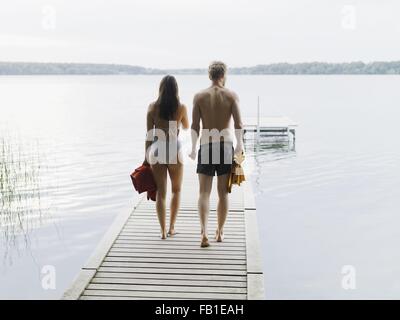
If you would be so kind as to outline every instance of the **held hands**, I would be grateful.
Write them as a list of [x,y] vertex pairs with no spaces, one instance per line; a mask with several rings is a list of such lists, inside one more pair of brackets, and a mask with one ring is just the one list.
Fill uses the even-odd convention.
[[189,153],[189,157],[193,160],[197,159],[196,158],[196,153],[197,153],[195,149],[192,149],[191,153]]

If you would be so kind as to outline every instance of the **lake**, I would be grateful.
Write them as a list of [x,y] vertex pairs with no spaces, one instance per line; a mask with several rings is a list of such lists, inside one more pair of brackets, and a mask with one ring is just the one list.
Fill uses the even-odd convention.
[[[258,147],[247,145],[246,172],[255,190],[259,227],[264,264],[266,299],[348,299],[397,298],[400,291],[400,258],[398,251],[400,240],[400,151],[398,137],[398,122],[400,118],[400,76],[229,76],[227,85],[239,94],[243,116],[256,116],[257,95],[261,98],[261,116],[287,116],[299,123],[295,149],[265,144]],[[20,77],[0,77],[0,209],[0,299],[58,299],[73,280],[117,214],[131,205],[136,199],[128,174],[143,160],[146,108],[157,95],[160,76],[24,76]],[[190,109],[194,93],[208,85],[207,76],[177,76],[181,99]],[[55,288],[43,287],[43,278],[49,267],[54,269],[57,278]],[[355,272],[355,289],[347,289],[341,285],[349,267]]]

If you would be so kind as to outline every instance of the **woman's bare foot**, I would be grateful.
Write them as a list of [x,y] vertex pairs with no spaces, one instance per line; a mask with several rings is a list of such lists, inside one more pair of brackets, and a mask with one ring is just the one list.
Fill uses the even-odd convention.
[[201,243],[201,247],[204,248],[209,246],[210,245],[208,240],[207,236],[203,235],[202,238]]
[[216,232],[216,234],[215,238],[217,242],[222,242],[224,239],[224,233],[219,231],[218,229]]
[[164,240],[167,238],[167,233],[165,231],[161,231],[161,239]]

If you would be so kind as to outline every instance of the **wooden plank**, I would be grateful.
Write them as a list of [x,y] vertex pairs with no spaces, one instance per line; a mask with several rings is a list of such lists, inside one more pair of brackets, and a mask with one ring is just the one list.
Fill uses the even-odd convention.
[[[131,226],[136,224],[140,224],[154,226],[158,226],[159,228],[159,224],[157,218],[151,218],[147,219],[132,219],[128,220],[128,226]],[[175,224],[177,225],[186,226],[193,226],[197,228],[200,228],[200,223],[198,219],[193,219],[179,218],[178,216],[178,219]],[[225,227],[242,227],[244,224],[245,219],[244,218],[240,220],[233,220],[228,218],[226,222]],[[213,227],[217,225],[217,220],[215,219],[209,219],[209,225]],[[168,219],[166,222],[167,227],[169,223]]]
[[[175,227],[178,232],[196,232],[200,235],[200,226],[193,225],[189,225],[183,226],[179,223],[175,225]],[[147,224],[143,224],[137,223],[139,224],[130,224],[127,229],[130,228],[138,229],[139,228],[145,230],[160,231],[160,226],[155,224],[151,225]],[[234,227],[229,225],[224,227],[224,230],[225,234],[230,234],[241,233],[245,232],[245,230],[244,226]],[[217,228],[216,223],[215,225],[211,224],[209,224],[209,232],[208,230],[209,236],[213,234]]]
[[[125,229],[120,233],[119,237],[128,237],[153,238],[155,237],[157,233],[155,232],[140,232],[130,231]],[[190,239],[190,240],[194,239],[199,240],[200,238],[200,234],[198,233],[195,234],[193,233],[180,232],[170,238],[175,240],[176,239]],[[245,237],[244,235],[232,234],[234,233],[226,235],[228,239],[233,239],[238,242],[243,242],[245,241]]]
[[[137,240],[133,242],[132,239],[118,239],[114,242],[117,244],[124,244],[147,245],[157,245],[161,247],[166,246],[164,247],[179,248],[193,248],[200,247],[200,241],[186,242],[179,241],[179,243],[172,240],[168,241],[167,239],[165,240],[159,239]],[[242,243],[229,243],[225,242],[219,243],[214,240],[215,239],[210,239],[210,246],[215,246],[222,250],[226,250],[230,249],[231,250],[235,249],[240,250],[246,250],[246,245]],[[207,248],[202,248],[204,251],[209,249]]]
[[189,256],[178,258],[175,255],[173,258],[159,257],[129,257],[113,256],[109,255],[105,258],[104,262],[123,262],[146,263],[167,263],[176,264],[174,263],[181,264],[206,264],[215,265],[213,264],[230,266],[233,265],[245,265],[247,260],[229,259],[218,259],[207,257],[209,258],[196,258]]
[[[134,221],[138,220],[143,221],[151,221],[149,222],[158,221],[155,213],[147,213],[143,215],[137,215],[136,212],[135,213],[129,220],[130,221]],[[200,221],[198,215],[187,215],[179,214],[177,217],[178,221],[193,221],[199,223]],[[227,222],[243,222],[244,220],[244,216],[242,215],[233,216],[228,213],[227,220]],[[218,218],[213,216],[209,216],[209,222],[216,222]]]
[[[159,225],[157,221],[148,221],[136,220],[132,220],[127,223],[127,226],[140,226],[147,227],[145,226],[154,227],[159,227]],[[192,221],[186,222],[179,220],[178,220],[175,225],[176,227],[183,228],[193,228],[200,229],[200,225],[198,221]],[[238,229],[243,230],[243,223],[227,222],[225,228],[230,229]],[[217,223],[213,221],[209,221],[209,229],[214,229],[217,225]]]
[[[185,190],[180,194],[182,195],[181,200],[181,205],[183,209],[181,210],[188,210],[190,211],[198,209],[198,190]],[[240,207],[242,204],[242,195],[241,191],[237,189],[233,189],[232,193],[227,195],[230,202],[229,206],[236,207]],[[146,200],[141,207],[155,207],[155,202]],[[217,196],[210,196],[210,205],[216,206],[218,202]],[[167,200],[171,200],[171,195],[167,193]],[[191,197],[190,191],[195,194]],[[216,193],[215,190],[212,194]]]
[[[159,233],[160,229],[156,227],[150,228],[136,228],[138,227],[133,228],[129,227],[130,228],[125,228],[121,231],[121,235],[124,234],[131,235],[129,234],[144,236],[149,236],[153,237],[155,234]],[[200,238],[200,229],[193,229],[189,230],[185,229],[178,229],[178,226],[175,226],[177,233],[170,237],[175,239],[182,237],[191,237]],[[245,236],[245,231],[237,231],[227,230],[229,231],[224,230],[224,234],[225,232],[232,240],[233,238],[240,239],[245,239],[246,235]],[[214,234],[214,230],[208,232],[210,236]]]
[[263,274],[255,274],[249,273],[247,276],[247,281],[248,299],[251,300],[262,300],[265,298],[264,287],[264,279]]
[[[246,239],[247,274],[248,286],[248,299],[264,299],[264,283],[262,263],[261,250],[259,239],[256,205],[254,199],[253,200],[248,196],[245,200],[245,217]],[[250,184],[247,189],[250,195],[253,195]]]
[[114,296],[137,297],[159,297],[160,299],[177,298],[185,299],[189,298],[202,299],[220,299],[233,300],[238,299],[242,300],[247,298],[247,294],[238,294],[216,293],[204,293],[198,292],[194,293],[174,292],[137,292],[133,291],[111,290],[85,290],[83,295],[90,296],[94,295],[99,296],[105,296],[110,297]]
[[[137,221],[158,222],[158,220],[156,214],[151,213],[147,213],[146,216],[133,216],[128,220],[130,221]],[[177,218],[177,222],[188,222],[186,221],[194,222],[199,224],[200,223],[200,219],[197,215],[189,216],[178,215]],[[228,214],[226,223],[227,222],[239,222],[239,223],[244,221],[244,217],[243,215],[239,216],[233,216]],[[215,217],[209,216],[209,222],[217,222],[217,217]],[[167,217],[167,220],[169,220],[169,217]]]
[[[132,233],[145,234],[158,234],[161,228],[157,227],[144,228],[134,227],[124,227],[123,232],[127,231]],[[195,235],[199,238],[200,232],[200,228],[193,228],[191,229],[177,230],[178,234],[184,234]],[[231,233],[235,235],[239,235],[244,237],[246,236],[245,231],[236,231],[232,232],[228,229],[227,234]]]
[[[197,215],[198,211],[197,204],[195,205],[187,205],[181,204],[181,206],[179,210],[180,213],[196,213]],[[243,206],[242,202],[241,204],[227,204],[229,205],[228,210],[234,215],[238,214],[242,211],[243,207]],[[138,212],[149,212],[154,213],[156,212],[155,205],[142,205],[138,210]],[[217,202],[213,203],[211,200],[210,205],[210,206],[209,213],[210,211],[210,216],[217,215]],[[169,209],[167,209],[167,213],[169,213]],[[198,200],[194,200],[195,203]]]
[[[254,195],[252,187],[250,181],[246,181],[244,185],[244,210],[255,210],[256,208],[255,198]],[[243,217],[245,218],[245,214]]]
[[231,282],[224,280],[215,280],[211,281],[197,280],[189,279],[191,280],[173,279],[150,279],[146,278],[142,279],[134,278],[125,278],[103,277],[96,277],[92,279],[91,283],[112,284],[121,284],[160,285],[165,285],[180,286],[184,287],[189,286],[193,286],[202,287],[206,286],[213,287],[228,287],[243,288],[247,288],[247,282],[241,282],[239,281]]
[[247,239],[246,243],[247,263],[247,269],[248,273],[263,273],[261,253],[261,250],[259,242],[257,221],[256,210],[246,210],[246,229]]
[[[132,218],[139,217],[156,217],[157,215],[155,208],[142,208],[139,210],[135,211],[135,212],[132,216]],[[229,208],[228,215],[228,217],[237,218],[239,218],[243,216],[243,205],[239,208]],[[184,211],[180,210],[178,213],[178,217],[188,217],[197,218],[198,220],[199,214],[197,210],[189,211],[190,210]],[[209,214],[210,219],[211,218],[216,218],[217,216],[217,212],[212,210],[211,210]],[[170,213],[168,209],[167,212],[167,217],[168,217]]]
[[[133,221],[129,221],[124,228],[127,229],[136,229],[139,227],[141,228],[139,229],[160,230],[160,225],[156,222],[143,221],[139,220],[135,220]],[[200,223],[196,222],[187,223],[177,222],[175,223],[175,227],[180,229],[180,231],[185,231],[189,232],[194,230],[199,231],[201,227]],[[240,224],[236,224],[227,222],[224,227],[224,230],[244,232],[244,225],[245,219]],[[215,231],[217,226],[217,222],[209,221],[209,232]],[[166,222],[166,227],[170,226],[169,225],[169,221]]]
[[201,264],[186,263],[182,262],[178,263],[158,262],[154,263],[144,262],[129,262],[117,261],[119,262],[113,261],[103,261],[102,266],[107,267],[132,268],[161,269],[159,268],[178,269],[183,269],[191,271],[192,270],[207,270],[207,272],[213,270],[230,270],[228,271],[237,270],[246,270],[246,265],[229,265],[213,264],[209,263]]
[[235,275],[215,275],[202,273],[200,274],[171,274],[163,273],[165,274],[140,273],[114,272],[100,271],[96,273],[96,278],[115,278],[123,280],[136,279],[147,280],[145,279],[154,280],[177,280],[202,281],[211,282],[218,281],[233,285],[234,286],[238,286],[237,282],[246,283],[247,286],[247,278],[245,275],[241,276]]
[[[187,237],[183,238],[176,237],[164,239],[165,240],[159,239],[156,238],[158,237],[147,237],[135,235],[128,235],[122,234],[117,238],[120,240],[142,241],[155,242],[159,242],[161,241],[165,243],[172,242],[178,244],[182,242],[188,244],[195,244],[197,245],[200,241],[200,239]],[[223,242],[224,245],[241,245],[245,242],[241,241],[237,241],[236,239],[232,239],[228,237],[227,236]],[[214,241],[211,238],[210,241]],[[216,242],[216,244],[220,244],[218,243]]]
[[203,284],[203,286],[190,286],[192,285],[181,287],[183,286],[169,285],[152,285],[148,284],[144,285],[140,284],[118,284],[90,283],[86,290],[110,290],[129,291],[152,292],[172,292],[193,293],[219,293],[242,294],[246,294],[246,288],[234,287],[217,287],[207,286]]
[[[122,232],[139,234],[145,236],[152,235],[152,237],[157,237],[160,235],[160,231],[159,227],[144,228],[138,227],[132,227],[134,228],[128,227],[130,228],[124,228]],[[173,239],[177,236],[185,235],[194,236],[198,238],[201,237],[200,228],[182,229],[175,228],[177,235],[175,236],[167,236]],[[229,230],[224,230],[225,236],[228,238],[232,236],[240,236],[245,238],[246,235],[244,230],[231,230],[227,229]],[[215,230],[211,229],[209,232],[209,237],[211,238],[214,236]]]
[[215,259],[215,257],[221,260],[246,260],[246,254],[234,254],[214,253],[200,254],[196,252],[186,253],[181,253],[174,251],[173,252],[165,250],[166,251],[154,251],[150,252],[148,251],[144,252],[142,251],[128,250],[124,249],[120,250],[114,248],[108,253],[107,257],[133,257],[142,258],[146,257],[151,258],[169,258],[173,257],[175,259]]
[[[126,227],[131,228],[136,228],[138,227],[146,229],[154,229],[160,230],[160,227],[158,223],[152,222],[135,221],[127,223]],[[175,227],[180,229],[182,231],[200,230],[200,224],[194,223],[186,223],[186,224],[179,222],[175,223]],[[224,231],[229,231],[233,232],[240,231],[244,232],[244,221],[241,225],[229,224],[229,222],[226,226],[225,224]],[[216,230],[217,224],[217,223],[210,222],[208,227],[209,231],[209,233]]]
[[[132,219],[128,220],[127,227],[131,227],[137,224],[147,225],[155,227],[159,227],[158,221],[156,217],[149,218],[137,219]],[[197,229],[201,228],[200,227],[200,222],[198,218],[193,219],[186,218],[182,218],[178,217],[175,225],[187,226],[191,226]],[[224,227],[239,227],[237,226],[244,227],[245,218],[241,218],[241,220],[233,220],[228,217]],[[211,228],[217,226],[217,219],[209,219],[208,222]],[[170,221],[167,218],[166,222],[166,226],[168,226]]]
[[[151,221],[136,220],[127,222],[126,228],[135,228],[139,227],[143,229],[153,229],[160,230],[160,225],[155,221]],[[185,222],[181,221],[177,221],[175,224],[176,229],[180,228],[180,231],[191,231],[195,230],[199,231],[201,227],[200,224],[196,221]],[[235,231],[244,231],[244,225],[245,221],[243,220],[241,223],[227,222],[225,226],[224,225],[224,230]],[[214,232],[217,227],[217,222],[209,221],[208,225],[209,233]],[[168,227],[169,223],[165,226]]]
[[[198,209],[198,197],[196,196],[195,198],[191,199],[187,199],[187,200],[183,202],[181,201],[180,211],[182,212],[191,211],[197,211]],[[242,198],[241,198],[243,195],[234,194],[232,193],[230,197],[227,198],[232,201],[228,204],[230,209],[241,209],[243,204],[242,202]],[[218,199],[213,198],[215,199],[210,199],[210,211],[216,211],[218,204]],[[148,203],[143,203],[143,204],[140,208],[140,209],[147,208],[145,209],[151,208],[155,208],[155,202],[149,203],[151,202],[146,202]],[[189,194],[183,192],[181,198],[181,199],[185,199],[188,195]],[[233,189],[233,192],[237,191],[241,191],[237,189]]]
[[[174,242],[178,244],[182,243],[195,243],[197,244],[200,240],[200,235],[196,236],[186,235],[177,235],[172,237],[168,237],[165,239],[161,239],[158,233],[142,235],[133,233],[122,233],[118,236],[118,240],[129,240],[134,241],[138,240],[149,241],[156,241],[163,240],[164,243]],[[245,238],[231,238],[228,233],[224,238],[223,244],[236,244],[240,245],[245,243]],[[214,238],[209,236],[209,241],[214,241]]]
[[88,269],[90,270],[81,270],[77,277],[74,281],[72,285],[65,291],[61,299],[64,300],[77,300],[81,294],[85,289],[95,274],[96,270],[92,270]]
[[[137,217],[132,216],[128,221],[130,223],[136,223],[140,222],[147,223],[156,223],[158,226],[158,220],[156,215],[152,216],[135,216]],[[182,217],[178,215],[176,223],[186,224],[191,223],[189,224],[194,224],[200,226],[200,220],[198,216],[191,217],[187,216],[186,217]],[[244,223],[244,216],[237,217],[233,217],[228,215],[227,218],[226,223],[227,225],[242,224]],[[217,224],[218,219],[213,217],[209,217],[208,222],[213,224]],[[169,223],[170,221],[169,217],[167,217],[165,222]]]
[[167,245],[163,246],[151,244],[141,244],[133,243],[129,241],[116,241],[112,248],[118,248],[141,249],[145,250],[146,252],[151,251],[154,249],[173,252],[175,250],[183,251],[182,253],[190,254],[192,252],[212,254],[212,253],[235,254],[241,253],[245,254],[245,246],[243,245],[240,247],[222,247],[219,242],[219,246],[210,246],[206,248],[202,248],[199,246]]
[[[165,267],[161,268],[122,267],[112,267],[103,265],[97,270],[103,272],[117,272],[136,273],[141,274],[139,273],[162,274],[184,274],[197,275],[201,275],[205,273],[204,269],[170,268]],[[242,276],[246,276],[248,271],[244,270],[231,270],[211,269],[207,269],[207,274],[217,275]]]
[[[181,197],[180,212],[193,211],[198,211],[198,198],[197,196],[191,199],[188,199],[184,201],[181,200],[188,197],[188,192],[182,192]],[[228,208],[236,208],[241,209],[243,204],[243,198],[242,191],[236,187],[228,198],[230,201]],[[143,208],[156,208],[155,202],[146,202],[142,202],[142,204],[138,210],[143,210]],[[216,209],[218,202],[218,198],[210,198],[210,206]],[[169,200],[168,198],[167,196],[167,200]]]
[[[200,226],[194,225],[196,224],[188,225],[183,225],[179,223],[178,222],[175,226],[175,227],[178,232],[183,232],[188,231],[195,232],[197,231],[200,235]],[[159,225],[155,224],[149,224],[137,223],[135,224],[129,224],[128,227],[139,228],[143,229],[156,230],[160,230],[160,229]],[[228,225],[224,227],[224,232],[227,234],[231,233],[233,234],[237,232],[245,232],[245,230],[244,226],[232,226]],[[213,234],[217,228],[217,224],[209,224],[208,228],[209,232],[208,230],[209,236]]]
[[[229,212],[230,215],[235,216],[240,215],[243,209],[243,205],[239,206],[231,206],[228,208]],[[155,207],[150,206],[148,207],[142,206],[138,212],[152,214],[156,215],[156,211]],[[180,212],[190,212],[198,214],[198,209],[187,207],[180,207]],[[217,214],[217,207],[216,203],[215,205],[210,204],[210,210],[209,208],[210,213],[209,216],[216,216]],[[169,210],[167,210],[167,214],[169,214]]]

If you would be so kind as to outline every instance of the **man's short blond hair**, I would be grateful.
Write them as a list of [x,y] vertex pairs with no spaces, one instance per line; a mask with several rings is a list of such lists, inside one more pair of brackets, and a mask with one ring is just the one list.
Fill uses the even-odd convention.
[[224,77],[227,71],[227,67],[226,64],[220,61],[214,61],[210,63],[208,70],[210,80],[214,80],[215,81],[220,79]]

